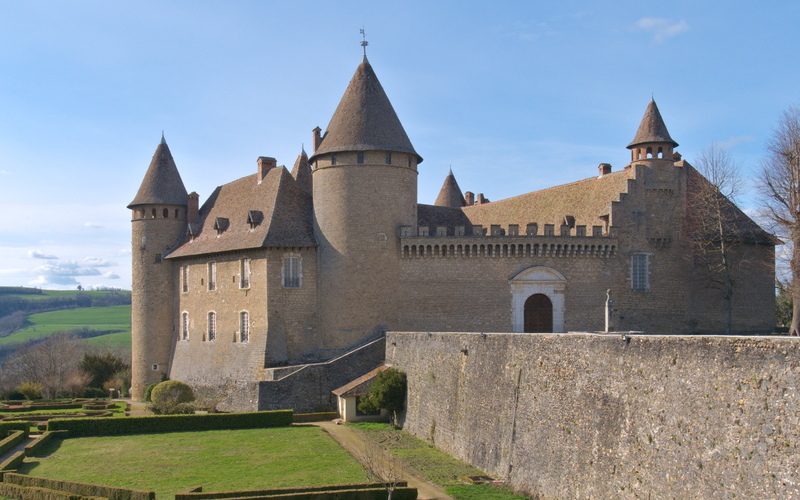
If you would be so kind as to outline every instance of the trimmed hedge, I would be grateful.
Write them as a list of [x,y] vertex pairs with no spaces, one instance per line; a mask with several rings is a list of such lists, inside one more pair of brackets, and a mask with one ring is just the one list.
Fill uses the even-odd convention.
[[6,483],[0,483],[0,494],[12,498],[19,500],[103,500],[98,497],[88,497],[65,492],[58,491],[42,488],[29,488],[17,485]]
[[[351,483],[317,486],[285,487],[254,490],[247,490],[220,492],[202,492],[202,486],[196,486],[176,493],[175,500],[211,500],[241,498],[260,497],[277,494],[298,493],[339,490],[355,490],[382,487],[381,483],[369,482],[371,483]],[[401,481],[397,483],[397,487],[407,487],[407,482]]]
[[[16,470],[24,462],[25,456],[25,451],[19,451],[10,456],[9,458],[2,462],[0,462],[0,471],[7,471]],[[5,474],[4,478],[9,475]]]
[[65,430],[69,432],[69,437],[151,433],[229,429],[259,428],[291,425],[293,421],[293,410],[278,410],[278,411],[244,413],[216,414],[167,415],[115,418],[50,419],[46,430],[53,431]]
[[56,480],[13,473],[8,473],[4,475],[4,482],[30,488],[41,488],[80,495],[84,497],[102,497],[111,500],[155,500],[155,493],[151,491],[136,490],[83,483],[77,482]]
[[25,455],[29,457],[34,455],[41,448],[54,439],[63,439],[67,437],[67,431],[47,431],[26,445],[24,449]]
[[[280,499],[293,500],[381,500],[387,497],[387,492],[381,483],[352,483],[344,484],[304,487],[270,488],[272,489],[205,493],[186,490],[175,494],[175,500],[215,500],[219,499],[232,500],[276,500]],[[406,482],[398,482],[392,498],[398,500],[417,500],[417,488],[409,488]]]
[[0,455],[7,453],[27,438],[27,429],[24,431],[16,430],[9,433],[8,437],[0,439]]
[[297,423],[316,422],[333,420],[339,417],[339,414],[336,412],[320,412],[316,413],[312,413],[294,414],[294,422]]
[[10,431],[20,430],[27,433],[30,429],[31,423],[27,421],[12,421],[8,422],[0,422],[0,439],[5,438]]

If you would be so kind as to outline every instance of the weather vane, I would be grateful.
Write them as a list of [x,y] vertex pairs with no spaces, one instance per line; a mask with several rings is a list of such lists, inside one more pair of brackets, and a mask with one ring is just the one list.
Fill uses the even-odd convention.
[[364,56],[366,56],[366,48],[369,42],[366,39],[365,31],[362,27],[362,29],[360,29],[360,33],[362,36],[362,42],[360,43],[363,48],[364,52]]

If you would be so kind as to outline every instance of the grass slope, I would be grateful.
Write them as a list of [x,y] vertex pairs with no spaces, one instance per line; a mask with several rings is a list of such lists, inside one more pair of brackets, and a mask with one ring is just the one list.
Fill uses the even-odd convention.
[[[47,312],[30,315],[28,319],[30,326],[11,335],[0,339],[0,345],[23,342],[33,339],[48,336],[56,332],[85,327],[97,330],[121,330],[123,333],[114,338],[113,342],[125,346],[130,346],[131,309],[129,305],[121,305],[119,306],[80,308]],[[96,337],[94,342],[102,345],[101,337]]]
[[188,487],[202,485],[204,491],[226,491],[291,486],[334,484],[366,481],[363,469],[352,457],[321,429],[314,427],[295,426],[280,428],[152,434],[68,439],[56,442],[42,452],[40,457],[27,458],[19,472],[36,476],[155,491],[159,499],[172,497],[174,493]]

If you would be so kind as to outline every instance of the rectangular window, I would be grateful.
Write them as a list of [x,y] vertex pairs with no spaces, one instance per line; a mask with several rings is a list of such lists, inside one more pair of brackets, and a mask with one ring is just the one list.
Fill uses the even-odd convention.
[[286,288],[299,288],[301,285],[301,261],[300,257],[294,256],[284,257],[283,264],[283,286]]
[[188,292],[189,285],[188,280],[188,266],[182,266],[181,271],[182,292],[186,293],[187,292]]
[[357,163],[359,164],[363,164],[364,162],[364,153],[362,152],[358,152],[357,155]]
[[385,164],[387,164],[387,165],[392,163],[392,157],[391,153],[387,153],[389,152],[385,153]]
[[212,291],[216,289],[216,262],[209,262],[208,265],[208,291]]
[[649,290],[649,258],[648,254],[641,253],[637,253],[631,255],[631,286],[632,290],[641,291],[645,291]]
[[249,342],[249,330],[250,326],[249,321],[249,312],[240,312],[240,342]]
[[188,340],[189,322],[189,316],[187,312],[182,313],[181,332],[181,340]]
[[155,263],[161,263],[162,261],[162,255],[161,253],[157,253],[156,255],[155,253]]
[[216,319],[216,313],[212,312],[208,312],[208,320],[207,341],[214,341],[216,337],[217,328]]
[[250,288],[250,258],[245,258],[241,260],[240,281],[240,288],[245,289]]

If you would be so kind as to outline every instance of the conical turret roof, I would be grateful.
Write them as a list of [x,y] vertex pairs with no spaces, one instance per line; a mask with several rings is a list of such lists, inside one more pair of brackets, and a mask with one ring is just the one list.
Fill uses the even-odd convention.
[[631,149],[636,146],[647,143],[671,143],[675,148],[679,144],[672,139],[656,104],[654,100],[651,99],[633,141],[626,148]]
[[443,206],[455,208],[460,208],[466,206],[466,201],[460,188],[451,170],[450,171],[446,178],[434,204],[436,206]]
[[329,124],[321,143],[310,160],[322,154],[349,151],[377,150],[408,153],[416,155],[419,163],[423,159],[417,154],[368,60],[364,56],[349,84]]
[[162,139],[156,150],[140,187],[134,199],[128,206],[129,209],[139,205],[153,204],[170,205],[187,205],[188,195],[165,139],[162,134]]

